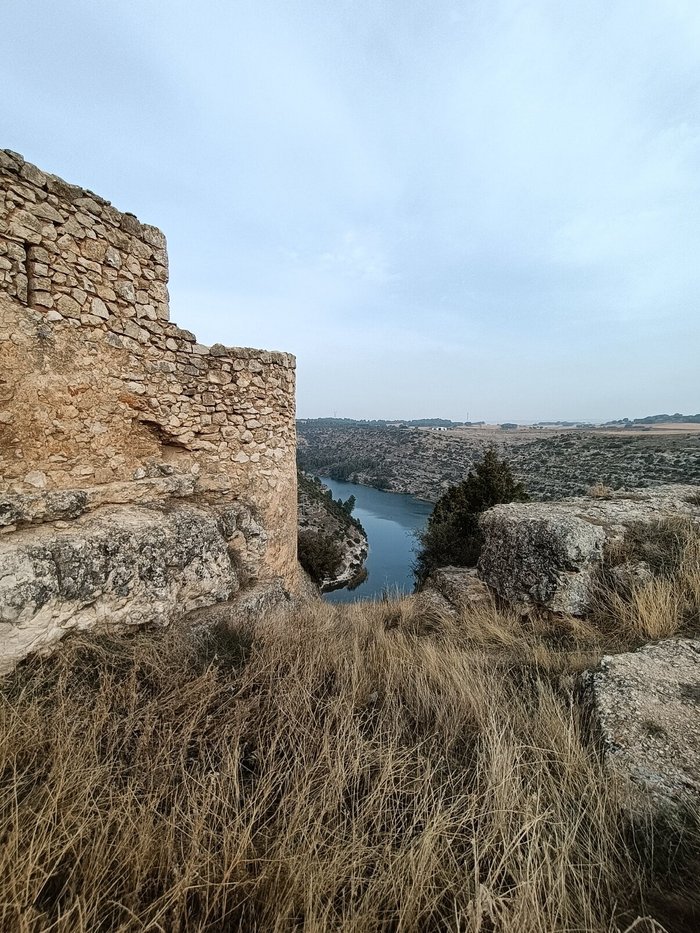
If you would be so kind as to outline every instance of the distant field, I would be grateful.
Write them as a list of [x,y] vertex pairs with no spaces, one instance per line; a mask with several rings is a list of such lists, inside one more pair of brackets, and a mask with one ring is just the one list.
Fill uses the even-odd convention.
[[648,425],[636,425],[632,427],[605,426],[580,428],[576,427],[551,427],[520,425],[515,429],[505,430],[496,424],[443,429],[438,432],[430,428],[417,428],[422,431],[493,440],[509,438],[516,440],[531,440],[541,438],[550,438],[554,435],[567,434],[605,434],[620,436],[657,434],[661,435],[678,434],[700,435],[700,423],[678,422]]

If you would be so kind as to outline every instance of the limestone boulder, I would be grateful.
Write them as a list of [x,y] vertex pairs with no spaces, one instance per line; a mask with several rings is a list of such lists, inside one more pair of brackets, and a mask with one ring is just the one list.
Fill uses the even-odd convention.
[[[516,503],[495,506],[484,513],[479,522],[485,539],[478,567],[480,577],[504,599],[523,609],[539,605],[552,611],[583,615],[590,606],[596,577],[610,545],[623,539],[630,528],[653,523],[670,516],[683,515],[700,522],[697,486],[672,485],[610,494],[607,498],[581,497],[566,499],[556,503]],[[642,573],[643,568],[629,567],[629,574]]]
[[459,611],[485,605],[491,604],[493,600],[493,593],[485,583],[479,579],[475,568],[468,568],[447,566],[432,571],[421,589],[420,596],[424,599],[432,600],[437,603],[445,601],[445,608],[455,611]]
[[504,599],[523,608],[535,604],[557,611],[581,615],[585,609],[594,569],[601,563],[605,533],[602,528],[563,508],[547,504],[511,504],[494,507],[483,515],[481,525],[485,540],[479,564],[479,575]]
[[59,641],[69,629],[169,623],[197,609],[231,599],[249,575],[251,562],[258,564],[266,536],[247,508],[236,505],[200,507],[172,502],[144,505],[106,506],[72,521],[27,527],[0,538],[0,672],[9,670],[21,657]]
[[643,794],[659,807],[689,807],[695,810],[700,803],[700,639],[670,639],[654,644],[647,645],[637,651],[603,658],[598,668],[583,677],[583,697],[591,713],[595,730],[601,741],[607,766],[631,784],[632,789]]

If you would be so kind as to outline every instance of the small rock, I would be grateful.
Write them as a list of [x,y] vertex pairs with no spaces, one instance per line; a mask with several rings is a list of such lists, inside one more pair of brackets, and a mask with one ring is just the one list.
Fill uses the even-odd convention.
[[103,319],[109,319],[109,312],[104,302],[98,297],[93,297],[91,304],[91,313]]
[[40,471],[30,471],[24,478],[24,482],[39,489],[45,488],[47,484],[47,479],[46,474]]

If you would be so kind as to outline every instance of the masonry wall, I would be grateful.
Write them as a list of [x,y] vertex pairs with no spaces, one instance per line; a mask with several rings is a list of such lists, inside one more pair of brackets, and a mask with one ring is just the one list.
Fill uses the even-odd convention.
[[166,242],[162,233],[99,197],[40,171],[10,151],[0,153],[0,492],[22,494],[134,482],[169,473],[195,477],[198,491],[225,490],[250,505],[268,535],[262,573],[291,581],[296,575],[295,362],[290,354],[198,344],[194,335],[169,321]]

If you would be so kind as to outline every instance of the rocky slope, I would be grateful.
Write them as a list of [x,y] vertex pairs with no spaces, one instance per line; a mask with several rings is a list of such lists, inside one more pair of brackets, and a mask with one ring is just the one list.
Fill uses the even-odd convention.
[[360,584],[367,574],[364,565],[368,551],[367,537],[360,523],[353,519],[328,495],[329,491],[316,480],[300,472],[298,479],[298,523],[299,531],[312,531],[332,539],[340,544],[342,549],[342,560],[338,571],[331,577],[327,577],[322,581],[321,588],[324,592]]
[[5,672],[28,653],[48,649],[72,629],[161,624],[184,620],[191,613],[224,603],[230,613],[241,590],[259,577],[260,564],[269,537],[249,508],[234,496],[200,489],[195,478],[167,477],[157,480],[25,495],[0,494],[0,525],[7,533],[0,536],[0,672]]
[[[602,593],[623,598],[639,594],[640,604],[655,615],[655,635],[681,632],[691,637],[670,637],[643,646],[651,633],[636,632],[637,650],[603,657],[599,665],[581,676],[576,690],[598,738],[607,768],[623,780],[631,808],[650,805],[657,815],[676,816],[696,811],[700,801],[700,487],[670,485],[611,494],[604,498],[576,497],[553,503],[532,502],[498,505],[486,511],[480,521],[485,541],[478,568],[443,568],[433,572],[416,598],[426,610],[446,611],[469,625],[469,612],[475,609],[491,615],[498,604],[514,609],[526,619],[546,618],[563,621],[574,616],[596,619],[596,600]],[[617,610],[607,620],[608,629],[624,628]],[[630,632],[621,632],[620,644],[629,647]],[[658,597],[670,592],[670,601]]]
[[304,470],[436,501],[449,486],[461,481],[490,444],[495,444],[500,454],[508,459],[517,478],[524,482],[533,497],[547,500],[585,493],[590,486],[600,482],[614,489],[676,483],[700,483],[700,433],[669,436],[653,434],[626,435],[578,431],[506,431],[495,429],[459,429],[440,431],[419,428],[331,426],[305,421],[298,424],[298,463]]

